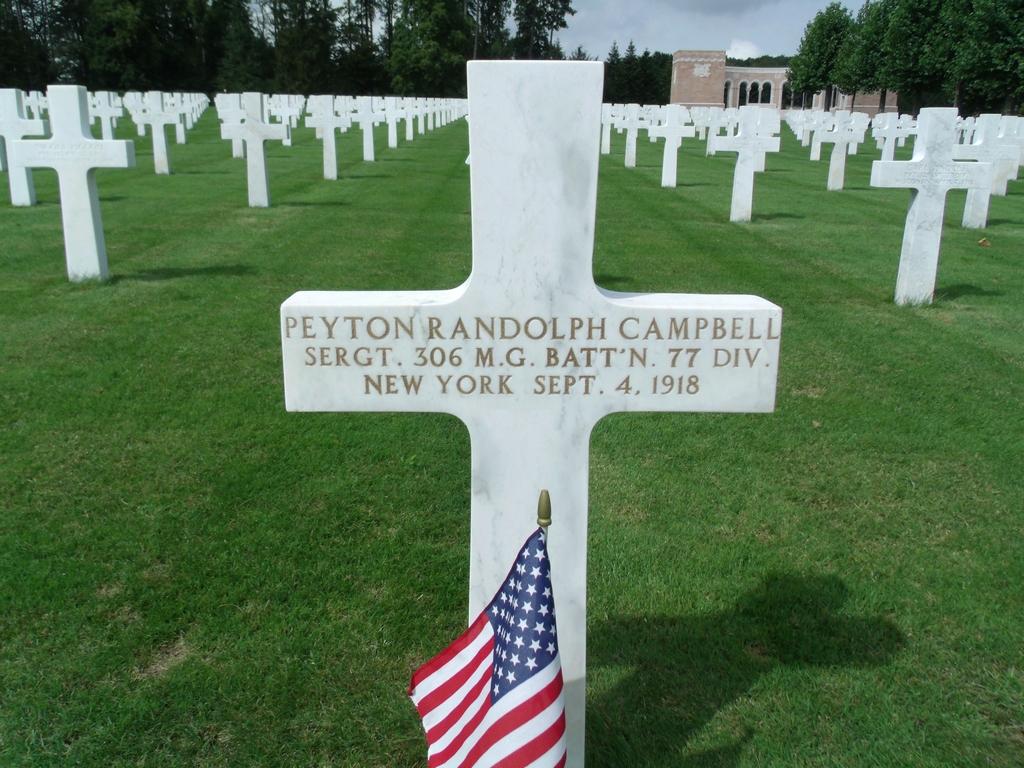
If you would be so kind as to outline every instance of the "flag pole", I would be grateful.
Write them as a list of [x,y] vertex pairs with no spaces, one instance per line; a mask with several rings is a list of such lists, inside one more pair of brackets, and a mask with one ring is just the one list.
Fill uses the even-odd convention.
[[549,492],[545,489],[540,492],[537,513],[537,523],[547,534],[547,529],[551,522],[551,505]]

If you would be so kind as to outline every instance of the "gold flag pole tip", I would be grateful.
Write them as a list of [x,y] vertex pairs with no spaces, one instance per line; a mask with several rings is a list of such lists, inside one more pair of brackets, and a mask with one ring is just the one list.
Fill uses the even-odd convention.
[[537,524],[546,531],[551,522],[551,505],[549,492],[545,489],[540,492],[537,513]]

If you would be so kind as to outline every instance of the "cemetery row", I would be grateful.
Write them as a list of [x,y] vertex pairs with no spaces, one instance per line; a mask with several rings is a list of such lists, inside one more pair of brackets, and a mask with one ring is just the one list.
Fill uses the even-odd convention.
[[[981,228],[986,226],[990,195],[1005,195],[1009,179],[1016,179],[1024,147],[1024,124],[1019,117],[991,114],[961,120],[953,109],[925,109],[918,118],[884,113],[871,120],[863,113],[789,110],[785,122],[809,149],[812,162],[820,160],[822,144],[833,143],[827,189],[834,192],[844,188],[846,156],[856,154],[870,127],[882,158],[873,164],[871,185],[911,189],[911,194],[895,294],[897,304],[920,304],[932,301],[939,258],[946,194],[949,189],[969,189],[962,221],[963,227]],[[11,200],[16,206],[34,203],[30,167],[56,167],[61,177],[68,269],[70,279],[106,279],[106,258],[92,168],[133,166],[135,153],[129,142],[112,141],[112,126],[127,108],[143,135],[146,124],[153,127],[154,166],[158,175],[171,172],[163,126],[174,125],[178,144],[209,102],[205,96],[193,94],[129,93],[122,97],[103,91],[88,98],[88,112],[68,101],[67,118],[55,119],[54,138],[47,142],[24,142],[23,137],[45,134],[47,125],[38,117],[47,106],[46,97],[7,89],[0,98],[0,122],[5,140],[11,144]],[[291,133],[305,113],[305,123],[322,140],[324,179],[337,179],[336,130],[344,133],[355,124],[362,129],[364,161],[374,162],[373,126],[387,123],[389,147],[398,147],[398,124],[404,120],[406,140],[468,114],[466,101],[422,98],[276,95],[219,94],[216,99],[222,138],[231,140],[234,157],[247,159],[249,206],[269,207],[270,196],[265,144],[269,139],[291,145]],[[782,112],[754,105],[731,109],[606,103],[602,107],[601,153],[610,154],[611,131],[626,132],[625,166],[635,167],[638,132],[645,129],[651,142],[664,139],[662,187],[677,186],[677,153],[684,137],[706,139],[706,154],[736,152],[730,220],[738,222],[751,221],[755,173],[764,171],[766,154],[779,151]],[[915,136],[914,156],[910,162],[894,162],[894,148]],[[93,141],[86,119],[101,121],[104,140]],[[68,226],[84,228],[80,235],[70,236]],[[60,129],[64,146],[54,146]],[[84,88],[74,97],[85,103]]]
[[[0,89],[0,170],[8,170],[12,206],[31,206],[36,204],[32,168],[52,168],[58,173],[68,277],[73,281],[108,278],[107,261],[95,169],[135,167],[134,142],[112,139],[117,120],[128,110],[142,137],[151,125],[155,173],[165,175],[172,173],[164,126],[174,125],[177,144],[185,144],[186,134],[210,103],[203,94],[127,93],[122,97],[110,92],[89,93],[82,86],[51,86],[45,96],[35,91],[27,94],[15,89]],[[413,139],[413,121],[418,118],[420,134],[465,115],[465,102],[459,100],[316,96],[307,100],[299,95],[222,94],[216,99],[224,139],[231,139],[234,156],[247,158],[249,204],[254,207],[269,207],[270,201],[265,142],[272,139],[291,145],[291,130],[308,107],[306,122],[324,140],[325,178],[336,178],[335,130],[345,131],[355,122],[364,130],[364,161],[374,161],[373,127],[385,121],[389,129],[389,146],[397,146],[397,121],[405,119],[407,140]],[[90,125],[99,120],[103,139],[94,139]],[[50,135],[46,140],[25,140],[29,137]]]

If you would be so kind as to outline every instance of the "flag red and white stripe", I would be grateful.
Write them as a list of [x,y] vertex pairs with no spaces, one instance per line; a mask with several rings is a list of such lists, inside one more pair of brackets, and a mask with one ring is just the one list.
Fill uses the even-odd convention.
[[566,761],[565,719],[561,668],[557,648],[550,579],[543,533],[539,530],[527,542],[501,591],[467,631],[414,674],[408,691],[421,716],[428,741],[428,765],[433,768],[560,768]]

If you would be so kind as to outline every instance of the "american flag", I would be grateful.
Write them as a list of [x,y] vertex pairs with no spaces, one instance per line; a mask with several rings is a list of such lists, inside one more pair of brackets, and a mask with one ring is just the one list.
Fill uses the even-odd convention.
[[421,716],[428,741],[428,766],[435,768],[561,768],[566,762],[565,716],[560,659],[558,653],[550,571],[544,531],[539,528],[524,545],[499,592],[466,632],[413,675],[409,693]]

